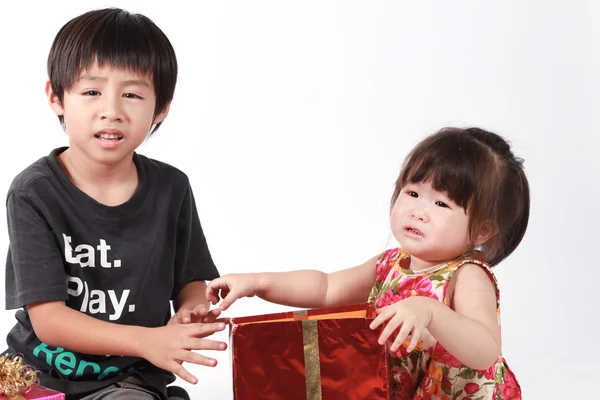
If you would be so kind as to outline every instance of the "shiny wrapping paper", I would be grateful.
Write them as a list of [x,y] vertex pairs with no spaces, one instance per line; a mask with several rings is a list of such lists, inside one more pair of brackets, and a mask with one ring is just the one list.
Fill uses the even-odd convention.
[[389,350],[377,342],[381,329],[372,330],[368,327],[376,314],[371,304],[364,304],[239,318],[232,318],[230,337],[233,366],[234,400],[332,400],[336,399],[353,400],[363,400],[390,399]]
[[34,386],[30,391],[24,394],[11,397],[8,397],[0,395],[0,400],[10,399],[11,400],[65,400],[65,395],[50,389],[39,386]]

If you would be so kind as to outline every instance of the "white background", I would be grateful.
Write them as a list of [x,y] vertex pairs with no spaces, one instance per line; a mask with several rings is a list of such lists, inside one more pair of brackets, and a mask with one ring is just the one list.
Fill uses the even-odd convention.
[[[361,263],[384,249],[388,243],[388,204],[402,159],[417,141],[445,125],[476,125],[496,131],[511,140],[515,152],[525,158],[532,194],[530,227],[519,249],[496,269],[502,292],[504,354],[522,384],[525,399],[593,398],[592,379],[597,376],[598,349],[596,294],[598,205],[598,115],[600,84],[598,3],[591,1],[422,2],[378,1],[284,1],[219,2],[97,1],[11,2],[0,8],[0,108],[3,120],[0,192],[5,194],[14,176],[29,164],[67,141],[44,97],[46,57],[56,31],[71,18],[90,9],[113,5],[146,14],[164,30],[176,49],[181,71],[172,110],[161,130],[138,151],[179,167],[190,176],[210,248],[221,273],[310,268],[332,271]],[[230,353],[217,354],[218,368],[188,367],[201,378],[196,387],[180,382],[195,398],[232,399]],[[267,313],[285,309],[254,298],[236,303],[227,316]],[[14,323],[13,311],[0,312],[0,334],[3,338]],[[0,213],[0,253],[8,247],[5,213]]]

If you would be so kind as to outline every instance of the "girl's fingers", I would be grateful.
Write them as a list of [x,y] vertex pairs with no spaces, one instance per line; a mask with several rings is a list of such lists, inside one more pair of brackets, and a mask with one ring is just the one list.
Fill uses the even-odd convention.
[[390,348],[391,351],[394,352],[399,348],[406,339],[410,333],[413,327],[412,323],[406,322],[408,321],[403,321],[402,326],[400,330],[398,335]]

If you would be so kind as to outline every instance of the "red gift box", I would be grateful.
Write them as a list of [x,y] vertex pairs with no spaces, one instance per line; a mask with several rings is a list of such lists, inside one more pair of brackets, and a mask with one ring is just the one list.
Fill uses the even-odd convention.
[[14,396],[10,398],[5,396],[0,395],[0,400],[8,399],[13,400],[65,400],[65,395],[50,389],[39,386],[34,386],[31,390],[24,394]]
[[376,315],[372,304],[362,304],[238,318],[232,318],[230,336],[233,367],[234,399],[239,400],[267,399],[272,400],[331,400],[335,399],[354,400],[390,399],[390,384],[389,349],[377,341],[382,329],[372,330],[368,326]]

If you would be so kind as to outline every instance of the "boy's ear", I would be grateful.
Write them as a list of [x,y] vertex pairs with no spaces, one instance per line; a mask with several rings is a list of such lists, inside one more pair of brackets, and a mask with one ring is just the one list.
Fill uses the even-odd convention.
[[167,116],[169,112],[170,108],[170,103],[168,103],[160,113],[154,118],[153,123],[153,124],[157,124],[162,122]]
[[48,80],[46,83],[45,90],[48,100],[48,102],[53,111],[59,116],[63,116],[64,114],[64,109],[58,97],[53,91],[51,86],[51,82]]
[[487,242],[491,237],[498,233],[498,228],[496,223],[488,220],[483,224],[479,230],[476,240],[475,244],[478,246],[483,244]]

